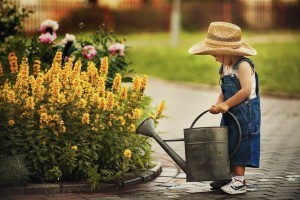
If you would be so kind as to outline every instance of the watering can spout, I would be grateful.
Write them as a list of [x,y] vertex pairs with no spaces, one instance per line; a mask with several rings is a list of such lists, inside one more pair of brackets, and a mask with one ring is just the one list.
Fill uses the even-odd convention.
[[156,132],[153,118],[148,118],[142,122],[138,127],[136,131],[137,135],[138,134],[144,135],[149,137],[153,137],[156,141],[167,153],[176,163],[186,174],[186,162],[163,140],[158,136]]

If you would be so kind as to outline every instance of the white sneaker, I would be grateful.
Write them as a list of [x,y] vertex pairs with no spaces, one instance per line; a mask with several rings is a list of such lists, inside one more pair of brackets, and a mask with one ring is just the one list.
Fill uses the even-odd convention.
[[222,187],[221,188],[222,191],[228,194],[240,194],[248,192],[246,190],[246,186],[245,181],[242,182],[238,180],[234,179],[234,177],[233,177],[231,182],[226,185]]

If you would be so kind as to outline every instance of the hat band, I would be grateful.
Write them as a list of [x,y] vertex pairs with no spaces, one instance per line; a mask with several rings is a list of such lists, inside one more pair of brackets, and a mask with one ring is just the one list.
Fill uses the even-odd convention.
[[238,48],[241,46],[241,41],[231,42],[222,41],[218,41],[207,38],[205,38],[205,42],[208,46],[217,47],[223,47]]

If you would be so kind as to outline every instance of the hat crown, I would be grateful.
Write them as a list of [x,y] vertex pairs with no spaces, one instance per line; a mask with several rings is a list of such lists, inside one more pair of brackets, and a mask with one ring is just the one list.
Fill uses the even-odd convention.
[[224,22],[214,22],[210,24],[206,37],[207,40],[213,42],[222,42],[223,46],[224,44],[224,42],[232,43],[241,42],[241,28],[233,24]]
[[205,39],[198,43],[192,46],[189,50],[189,54],[200,55],[230,55],[241,56],[256,55],[257,53],[255,49],[245,43],[241,39],[241,30],[239,26],[226,22],[212,22],[209,26]]

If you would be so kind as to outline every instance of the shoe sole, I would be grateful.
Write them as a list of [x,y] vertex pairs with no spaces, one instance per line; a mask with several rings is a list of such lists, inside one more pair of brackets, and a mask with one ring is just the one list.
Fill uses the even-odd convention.
[[237,191],[233,193],[230,193],[225,191],[221,189],[221,191],[227,194],[233,195],[236,194],[244,194],[248,191],[247,190],[243,191]]

